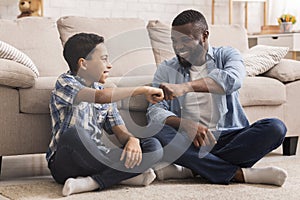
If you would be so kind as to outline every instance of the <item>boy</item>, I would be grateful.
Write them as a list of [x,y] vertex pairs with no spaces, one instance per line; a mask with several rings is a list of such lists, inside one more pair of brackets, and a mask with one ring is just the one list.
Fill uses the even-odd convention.
[[[162,148],[158,140],[154,138],[150,138],[138,139],[128,132],[114,102],[118,101],[127,97],[144,94],[149,102],[156,103],[162,100],[164,96],[162,90],[146,86],[126,88],[105,88],[100,84],[104,84],[112,67],[109,61],[107,50],[105,46],[103,37],[94,34],[80,33],[69,38],[64,47],[63,55],[69,66],[70,70],[59,77],[53,90],[51,96],[50,108],[52,121],[52,137],[46,157],[48,162],[48,166],[55,181],[64,185],[62,193],[65,197],[71,194],[99,189],[102,190],[120,182],[130,184],[149,185],[155,178],[155,174],[149,168],[156,163],[162,158]],[[109,133],[115,134],[119,142],[123,145],[123,149],[117,148],[110,148],[103,141],[103,129]],[[148,169],[147,173],[141,174]]]

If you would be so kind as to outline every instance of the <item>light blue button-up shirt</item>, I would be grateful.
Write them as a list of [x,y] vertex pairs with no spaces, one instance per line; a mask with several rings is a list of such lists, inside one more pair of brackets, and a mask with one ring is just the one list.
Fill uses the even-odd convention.
[[[245,69],[241,55],[236,49],[229,47],[225,47],[215,48],[210,46],[207,55],[207,65],[208,77],[212,79],[222,87],[225,92],[223,95],[217,94],[212,94],[212,96],[220,116],[216,128],[218,130],[222,130],[239,129],[250,125],[241,105],[239,101],[239,93],[238,89],[240,89],[244,78],[246,74]],[[159,65],[153,79],[153,86],[157,87],[164,82],[166,83],[179,84],[190,81],[189,68],[181,67],[176,56],[172,59],[164,62]],[[163,124],[167,117],[174,116],[181,117],[181,112],[184,96],[182,96],[172,100],[164,101],[159,103],[150,105],[148,108],[147,115],[149,122]]]

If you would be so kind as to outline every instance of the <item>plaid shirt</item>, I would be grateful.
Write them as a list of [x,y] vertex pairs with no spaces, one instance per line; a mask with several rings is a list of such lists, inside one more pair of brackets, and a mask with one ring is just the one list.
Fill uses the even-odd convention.
[[[92,139],[97,145],[100,150],[107,153],[110,149],[100,140],[103,134],[103,129],[112,135],[111,127],[124,124],[117,108],[116,103],[101,104],[95,103],[81,102],[78,104],[74,104],[74,101],[79,91],[86,86],[84,84],[84,80],[77,76],[73,76],[70,72],[61,75],[57,81],[54,90],[52,91],[50,103],[50,110],[52,122],[52,137],[46,156],[48,162],[56,150],[60,136],[69,128],[75,126],[85,129]],[[91,87],[95,89],[103,89],[103,86],[95,82]]]

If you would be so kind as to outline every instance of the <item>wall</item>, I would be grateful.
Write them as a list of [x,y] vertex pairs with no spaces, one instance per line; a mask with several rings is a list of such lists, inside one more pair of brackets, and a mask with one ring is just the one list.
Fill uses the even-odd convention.
[[[136,17],[144,19],[146,21],[150,19],[159,19],[166,22],[170,22],[176,14],[185,9],[192,8],[201,11],[206,17],[209,23],[211,22],[211,0],[44,0],[44,16],[59,18],[60,16],[73,15],[92,17]],[[254,13],[257,18],[253,19],[249,16],[248,32],[259,32],[261,24],[263,20],[262,14],[263,10],[262,3],[248,3],[249,13]],[[0,0],[0,18],[9,19],[16,19],[16,16],[20,13],[18,9],[18,0]],[[215,0],[215,24],[228,24],[228,0]],[[234,8],[233,23],[237,23],[243,25],[244,15],[244,3],[234,3]]]

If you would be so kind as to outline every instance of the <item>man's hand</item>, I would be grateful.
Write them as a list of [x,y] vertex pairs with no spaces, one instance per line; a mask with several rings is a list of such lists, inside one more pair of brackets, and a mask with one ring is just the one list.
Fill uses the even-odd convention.
[[126,156],[125,165],[125,167],[128,168],[132,168],[136,166],[139,166],[142,160],[142,152],[139,139],[134,137],[130,137],[124,148],[120,159],[121,161],[125,159]]
[[145,86],[146,90],[145,95],[148,102],[149,100],[149,102],[154,104],[159,102],[163,100],[164,98],[164,94],[162,89],[153,87]]
[[180,84],[173,84],[167,83],[164,83],[160,84],[160,89],[161,87],[163,91],[165,96],[165,100],[173,100],[173,99],[183,95],[188,91],[188,85],[186,83]]
[[181,126],[185,132],[186,132],[193,143],[195,147],[205,146],[212,145],[216,144],[216,140],[213,134],[208,129],[208,128],[198,123],[191,120],[183,119],[181,119]]

